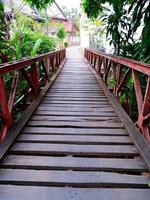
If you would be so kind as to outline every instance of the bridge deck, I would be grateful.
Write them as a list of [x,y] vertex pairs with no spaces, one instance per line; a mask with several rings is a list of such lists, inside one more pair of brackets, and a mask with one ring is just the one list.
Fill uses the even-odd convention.
[[148,188],[149,176],[146,167],[126,129],[120,121],[111,104],[105,95],[103,90],[97,81],[87,64],[81,59],[68,59],[61,73],[36,110],[8,152],[1,164],[0,175],[0,200],[50,200],[68,200],[72,199],[79,200],[129,200],[133,199],[140,200],[149,200],[150,192]]

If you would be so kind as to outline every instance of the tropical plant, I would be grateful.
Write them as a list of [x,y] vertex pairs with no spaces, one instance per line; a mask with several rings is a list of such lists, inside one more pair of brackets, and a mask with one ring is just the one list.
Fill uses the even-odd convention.
[[4,61],[2,60],[6,60],[7,55],[8,57],[9,51],[9,44],[8,39],[6,33],[7,30],[5,29],[7,28],[5,22],[4,7],[2,1],[0,1],[0,45],[1,43],[0,48],[0,63]]
[[[149,38],[150,32],[150,1],[148,0],[90,0],[82,0],[82,4],[85,12],[89,18],[95,19],[96,18],[100,18],[105,25],[107,33],[106,36],[110,40],[110,44],[114,46],[114,54],[135,59],[146,62],[150,62],[150,36]],[[131,109],[131,114],[133,118],[137,111],[135,103],[135,96],[132,77],[130,77],[127,83],[120,94],[120,99],[122,104],[125,104],[127,100]],[[141,84],[142,92],[145,91],[146,83],[146,79],[141,73],[139,76]],[[141,33],[138,38],[135,37],[137,32],[138,32],[139,28],[142,29]]]
[[64,38],[65,40],[66,32],[64,26],[60,25],[59,25],[57,29],[57,33],[56,34],[60,42],[60,48],[63,48],[64,45],[63,44]]
[[37,54],[41,54],[46,53],[50,51],[54,51],[56,46],[56,43],[54,38],[50,38],[49,36],[39,33],[34,32],[30,30],[25,30],[21,32],[17,31],[13,33],[13,36],[11,42],[12,48],[14,53],[13,56],[14,59],[19,59],[23,57],[31,56],[35,56]]
[[31,56],[35,56],[37,54],[41,54],[46,53],[50,51],[54,51],[56,46],[56,42],[54,38],[50,37],[49,36],[42,33],[41,33],[39,24],[31,19],[31,18],[19,14],[14,24],[12,24],[11,29],[12,35],[11,33],[11,38],[12,54],[12,58],[15,59],[19,59],[23,57]]
[[[141,58],[148,60],[150,59],[147,59],[150,54],[150,36],[149,38],[150,32],[150,1],[148,0],[93,0],[82,0],[82,3],[84,10],[87,14],[89,18],[96,18],[100,16],[102,16],[102,20],[106,23],[107,29],[107,38],[109,38],[110,42],[114,47],[115,51],[115,54],[119,55],[128,56],[128,47],[130,52],[131,53],[130,49],[133,43],[134,46],[137,42],[138,49],[140,53],[140,58]],[[142,27],[141,24],[143,25],[142,34],[141,32],[141,37],[139,37],[141,41],[136,41],[135,37],[134,36],[139,27]],[[140,42],[141,45],[138,45],[139,43]]]
[[64,43],[64,47],[67,48],[68,46],[68,42],[66,40]]
[[55,1],[53,0],[23,0],[26,2],[30,5],[37,8],[38,9],[46,8],[47,5],[52,3]]
[[[0,51],[0,62],[3,62],[1,58],[8,56],[10,54],[9,49],[10,49],[9,44],[8,38],[7,35],[8,35],[7,24],[5,22],[5,15],[3,2],[4,1],[0,0],[0,44],[1,42]],[[46,8],[47,5],[52,3],[55,1],[53,0],[41,0],[43,1],[39,0],[24,0],[24,2],[25,2],[32,6],[37,8],[38,9]],[[20,53],[19,50],[19,46],[18,47],[16,43],[16,49],[17,47],[16,51],[18,55],[17,57],[18,57]],[[17,44],[19,45],[19,43]]]

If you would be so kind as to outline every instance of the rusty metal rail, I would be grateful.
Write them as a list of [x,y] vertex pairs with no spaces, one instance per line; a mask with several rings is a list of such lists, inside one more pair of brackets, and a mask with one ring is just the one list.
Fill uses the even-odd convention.
[[[4,139],[8,131],[13,124],[14,122],[13,115],[14,107],[22,102],[23,110],[27,109],[27,105],[31,104],[33,100],[37,98],[39,95],[42,88],[47,85],[47,84],[50,80],[50,79],[57,70],[64,59],[66,55],[66,53],[65,49],[49,53],[34,57],[35,58],[29,59],[24,59],[10,63],[1,64],[0,67],[0,140]],[[24,79],[26,81],[26,85],[23,91],[23,95],[16,99],[17,91],[18,87],[20,83],[21,82],[19,81]],[[5,82],[5,78],[6,74],[9,76],[11,85],[7,86]]]
[[[136,125],[140,131],[149,142],[150,142],[149,120],[150,120],[150,65],[143,63],[138,62],[134,60],[125,58],[112,56],[107,54],[97,52],[90,49],[85,49],[84,54],[84,56],[99,75],[108,87],[109,87],[109,79],[113,80],[113,86],[111,83],[111,90],[118,100],[120,99],[120,94],[123,90],[127,83],[132,80],[134,86],[134,90],[135,94],[138,113],[138,115],[136,121]],[[141,88],[141,79],[145,79],[146,85],[145,89]],[[129,101],[127,97],[126,100],[126,106],[123,107],[127,110],[128,110],[128,106],[127,105]],[[132,94],[128,94],[129,97]],[[142,78],[139,77],[141,76]]]

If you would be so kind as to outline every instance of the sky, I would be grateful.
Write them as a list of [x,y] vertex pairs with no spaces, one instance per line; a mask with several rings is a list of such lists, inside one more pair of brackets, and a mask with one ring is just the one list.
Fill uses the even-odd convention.
[[56,0],[56,1],[60,6],[64,6],[68,8],[75,8],[79,9],[80,7],[81,0]]

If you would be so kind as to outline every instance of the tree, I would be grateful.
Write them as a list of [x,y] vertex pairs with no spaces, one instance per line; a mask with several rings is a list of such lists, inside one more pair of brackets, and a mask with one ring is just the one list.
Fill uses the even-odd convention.
[[[101,17],[102,21],[106,23],[107,34],[107,38],[110,38],[110,43],[113,44],[115,51],[114,53],[125,57],[130,57],[142,61],[150,62],[150,0],[82,0],[82,3],[84,10],[88,17],[93,19]],[[120,98],[122,103],[127,99],[130,105],[131,111],[133,110],[132,117],[138,113],[135,112],[137,106],[135,102],[135,94],[134,90],[132,77],[130,76],[128,81],[120,94]],[[139,77],[143,95],[146,88],[146,77],[140,73]],[[137,40],[135,37],[139,27],[143,30],[142,31]],[[124,73],[128,70],[123,66],[123,71]]]
[[38,9],[46,8],[47,5],[52,3],[55,1],[53,0],[23,0],[26,2],[30,5],[37,8]]
[[150,54],[150,21],[150,1],[148,0],[132,0],[128,11],[133,12],[132,17],[132,29],[134,32],[137,31],[138,27],[142,24],[143,24],[143,28],[141,37],[142,41],[142,45],[141,45],[143,52],[144,56],[149,56]]
[[[8,48],[9,50],[8,43],[8,29],[7,31],[8,27],[7,24],[5,22],[5,18],[4,5],[2,0],[0,0],[0,45],[1,43],[0,52],[0,60],[3,62],[4,59],[4,62],[7,60],[2,58],[5,58],[8,53]],[[37,9],[41,9],[44,8],[49,4],[53,3],[55,1],[53,0],[41,0],[43,1],[39,0],[23,0],[31,6],[33,6],[37,8]]]
[[60,41],[61,45],[60,43],[60,48],[63,48],[63,42],[65,38],[66,34],[65,28],[64,27],[60,25],[61,26],[58,26],[57,32],[57,36]]
[[7,60],[7,56],[9,47],[7,34],[7,27],[5,21],[4,6],[2,1],[0,0],[0,45],[1,43],[0,50],[0,62],[6,62]]
[[[139,50],[140,53],[142,53],[143,57],[149,56],[150,54],[150,36],[149,38],[150,32],[150,1],[148,0],[93,0],[82,0],[82,4],[85,12],[86,12],[88,17],[93,18],[97,18],[103,12],[103,19],[107,24],[107,37],[111,36],[111,41],[110,41],[113,45],[115,49],[115,54],[119,55],[123,55],[126,56],[127,52],[127,50],[128,44],[131,48],[131,44],[135,44],[134,34],[135,34],[139,27],[143,24],[143,28],[141,36],[141,45],[138,45],[140,49]],[[108,5],[110,6],[106,6],[106,2]],[[110,9],[107,8],[110,7]]]

